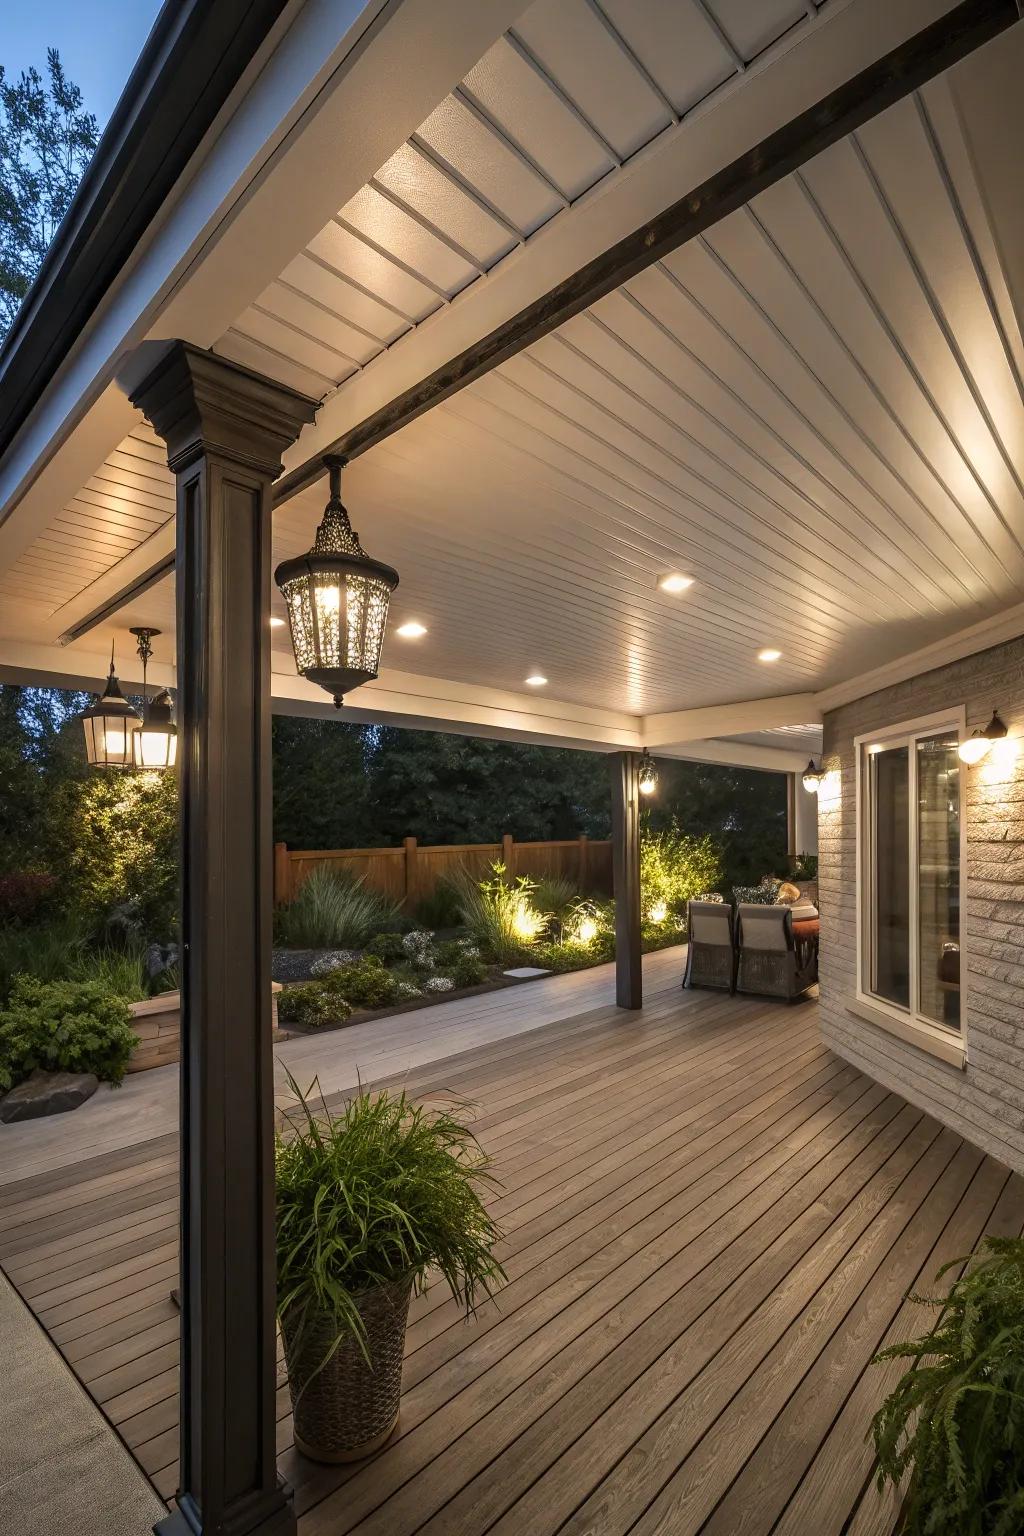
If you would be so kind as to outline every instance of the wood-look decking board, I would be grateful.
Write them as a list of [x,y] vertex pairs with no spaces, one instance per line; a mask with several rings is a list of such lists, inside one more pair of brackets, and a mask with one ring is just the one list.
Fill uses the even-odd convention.
[[[1024,1182],[823,1049],[815,1009],[668,988],[655,991],[639,1016],[604,1007],[504,1039],[493,1037],[392,1079],[418,1096],[458,1095],[475,1103],[480,1137],[495,1159],[506,1290],[468,1323],[436,1286],[411,1307],[401,1430],[377,1459],[353,1468],[319,1468],[294,1452],[284,1369],[279,1357],[278,1442],[282,1470],[295,1487],[303,1536],[538,1536],[639,1533],[775,1536],[889,1536],[899,1499],[876,1495],[866,1425],[897,1369],[869,1365],[875,1350],[924,1326],[925,1315],[903,1297],[990,1231],[1024,1229]],[[166,1499],[174,1493],[177,1470],[177,1314],[168,1296],[176,1274],[175,1138],[164,1136],[7,1184],[0,1192],[0,1263]]]

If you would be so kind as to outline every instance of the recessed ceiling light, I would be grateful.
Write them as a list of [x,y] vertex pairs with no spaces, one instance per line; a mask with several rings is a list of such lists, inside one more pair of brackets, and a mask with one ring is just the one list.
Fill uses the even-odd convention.
[[283,618],[276,616],[271,616],[269,622],[271,627],[277,628],[283,626],[285,622]]
[[398,627],[396,631],[397,635],[403,638],[412,639],[419,638],[426,634],[427,630],[426,626],[417,621],[409,621]]
[[659,589],[671,594],[678,594],[688,589],[693,583],[694,578],[677,572],[672,572],[659,576],[657,584]]
[[778,661],[782,654],[780,650],[772,648],[766,648],[758,653],[758,660],[767,663]]
[[526,684],[533,687],[538,687],[545,686],[549,680],[545,676],[539,673],[533,673],[525,679]]

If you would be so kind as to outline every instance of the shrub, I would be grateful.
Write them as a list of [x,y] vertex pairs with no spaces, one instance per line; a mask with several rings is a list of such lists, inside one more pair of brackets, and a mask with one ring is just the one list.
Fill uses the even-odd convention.
[[55,876],[41,871],[23,871],[0,874],[0,925],[24,924],[36,919],[51,900],[56,884]]
[[489,1162],[466,1123],[449,1109],[426,1109],[400,1094],[358,1092],[339,1114],[315,1113],[292,1081],[302,1112],[302,1122],[292,1135],[276,1139],[277,1263],[278,1308],[297,1354],[307,1330],[314,1332],[327,1318],[336,1337],[323,1363],[346,1336],[366,1342],[357,1297],[370,1288],[408,1275],[422,1292],[429,1269],[441,1273],[455,1298],[471,1313],[481,1293],[489,1296],[506,1275],[492,1251],[501,1233],[480,1198],[492,1181]]
[[477,883],[467,875],[459,884],[464,921],[484,954],[503,966],[515,965],[547,929],[548,917],[536,909],[533,900],[536,885],[526,877],[510,880],[504,865],[499,862],[492,865],[493,879]]
[[420,899],[415,908],[416,919],[423,927],[433,930],[458,927],[462,921],[462,903],[459,886],[447,877],[441,877],[432,891]]
[[306,878],[293,900],[278,907],[275,914],[275,938],[281,946],[294,948],[360,948],[397,912],[394,903],[347,872],[338,872],[320,864]]
[[54,1071],[87,1072],[115,1085],[121,1082],[138,1039],[131,1027],[130,1005],[97,982],[45,982],[30,976],[16,977],[6,1009],[0,1013],[0,1086],[5,1092],[38,1068]]
[[[873,1419],[872,1429],[879,1466],[879,1489],[889,1480],[899,1486],[908,1470],[913,1470],[901,1530],[908,1536],[1015,1536],[1024,1526],[1024,1239],[988,1237],[961,1277],[954,1282],[944,1302],[916,1296],[912,1300],[944,1307],[932,1330],[920,1338],[895,1345],[876,1356],[876,1362],[901,1358],[912,1364]],[[939,1271],[937,1279],[964,1262],[959,1258]]]
[[433,975],[427,978],[424,983],[423,990],[425,994],[442,994],[454,990],[455,983],[450,976]]
[[135,909],[143,936],[164,939],[174,936],[178,919],[178,802],[176,776],[171,773],[110,774],[93,772],[85,779],[70,781],[59,790],[53,814],[63,852],[64,889],[74,893],[75,903],[92,923],[99,923],[115,908],[129,903]]
[[436,957],[433,944],[433,934],[422,930],[414,930],[404,936],[402,941],[404,956],[407,962],[419,970],[428,971],[434,968]]
[[721,851],[709,836],[695,838],[684,835],[674,823],[670,827],[656,834],[646,832],[642,835],[640,851],[642,908],[645,915],[663,907],[666,917],[684,917],[687,902],[719,883],[722,873]]
[[404,1002],[416,999],[423,995],[421,986],[415,981],[409,978],[402,978],[397,981],[395,997],[396,1002]]
[[580,893],[576,885],[567,878],[559,876],[543,877],[537,881],[532,894],[533,905],[540,911],[550,913],[553,919],[559,923],[563,922],[571,908],[579,901]]
[[487,978],[486,966],[479,956],[464,953],[446,968],[446,973],[457,988],[470,987],[482,984]]
[[0,1005],[10,996],[16,976],[23,975],[45,982],[71,981],[100,983],[111,992],[130,1001],[140,1000],[147,995],[148,989],[143,946],[137,942],[131,945],[93,944],[82,919],[73,917],[56,920],[44,926],[0,928]]
[[479,959],[479,950],[473,939],[449,939],[436,947],[435,956],[435,963],[439,969],[447,970],[465,958]]
[[379,933],[373,937],[365,947],[365,952],[380,959],[386,964],[395,964],[403,962],[406,958],[406,954],[403,943],[402,936],[396,933]]
[[809,881],[817,879],[819,863],[818,855],[804,852],[799,854],[795,864],[790,872],[793,879],[800,881]]
[[742,886],[734,887],[733,896],[736,904],[751,904],[774,905],[778,897],[782,881],[770,876],[764,876],[757,886],[744,887]]
[[280,1024],[293,1024],[304,1027],[318,1027],[328,1024],[343,1022],[351,1015],[352,1009],[348,1001],[335,990],[322,982],[311,982],[287,987],[278,996],[278,1020]]
[[332,993],[343,998],[355,1007],[376,1008],[388,1005],[396,999],[398,980],[393,973],[385,968],[382,961],[375,956],[367,955],[359,963],[341,967],[333,971],[325,983]]

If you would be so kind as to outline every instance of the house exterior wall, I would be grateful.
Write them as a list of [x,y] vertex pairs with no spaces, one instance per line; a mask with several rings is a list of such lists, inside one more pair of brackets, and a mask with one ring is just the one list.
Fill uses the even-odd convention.
[[[828,774],[819,795],[819,904],[821,915],[821,1011],[824,1039],[838,1054],[1020,1172],[1024,1170],[1024,639],[1020,638],[862,698],[825,714],[823,764]],[[906,721],[965,706],[968,731],[985,726],[996,706],[1010,731],[1004,748],[973,768],[963,767],[966,858],[961,894],[962,1002],[967,1059],[963,1069],[942,1061],[851,1013],[857,989],[857,951],[855,738]]]

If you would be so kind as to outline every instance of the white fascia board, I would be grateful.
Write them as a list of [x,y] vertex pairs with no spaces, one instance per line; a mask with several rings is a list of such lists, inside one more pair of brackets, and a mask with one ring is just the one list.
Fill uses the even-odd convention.
[[1024,636],[1024,604],[1017,604],[1001,612],[920,649],[896,658],[890,662],[818,692],[812,698],[819,717],[827,711],[982,651]]
[[346,382],[324,403],[316,421],[285,454],[286,473],[315,458],[343,434],[497,328],[617,242],[661,213],[687,189],[697,186],[944,13],[948,0],[903,0],[895,7],[887,0],[830,0],[813,23],[788,33],[678,123],[668,127],[627,163],[608,175],[475,282]]
[[[0,466],[0,559],[6,568],[68,499],[61,461],[67,452],[81,475],[73,494],[140,418],[123,399],[116,410],[107,395],[123,394],[154,359],[138,347],[177,337],[204,347],[211,346],[281,270],[400,146],[524,8],[524,0],[371,0],[307,0],[262,66],[246,75],[178,197],[108,294]],[[106,409],[102,428],[85,419],[99,402]]]
[[658,751],[659,758],[693,761],[711,764],[744,767],[769,772],[801,774],[807,766],[806,754],[720,739],[707,739]]
[[651,749],[669,748],[707,739],[790,726],[817,724],[821,721],[820,706],[812,693],[803,693],[645,716],[642,722],[643,742]]

